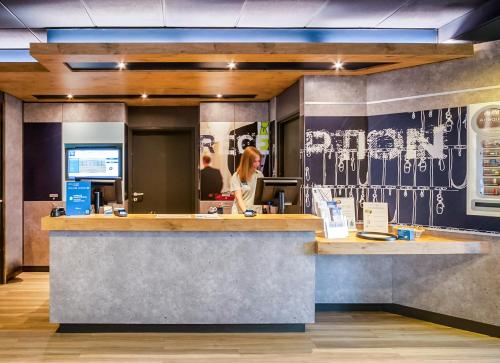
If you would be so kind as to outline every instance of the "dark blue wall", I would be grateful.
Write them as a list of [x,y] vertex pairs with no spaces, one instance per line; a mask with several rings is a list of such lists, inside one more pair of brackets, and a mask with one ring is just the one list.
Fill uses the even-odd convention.
[[[394,223],[413,223],[423,225],[493,231],[500,231],[500,218],[472,216],[466,215],[466,188],[465,184],[467,164],[466,107],[365,117],[305,117],[306,139],[305,166],[305,203],[306,211],[310,211],[310,188],[314,186],[326,186],[331,188],[335,196],[351,196],[355,198],[358,206],[358,221],[362,217],[359,200],[385,202],[389,203],[389,218]],[[435,143],[433,131],[436,127],[443,130],[444,146],[441,157],[431,157],[428,152],[418,154],[416,159],[407,159],[408,143],[408,130],[413,129],[417,132],[423,130],[425,137],[431,145]],[[319,145],[324,143],[324,134],[329,134],[330,147],[321,151]],[[365,140],[358,137],[345,138],[346,130],[353,134],[364,131]],[[348,161],[340,161],[342,152],[350,157]],[[366,148],[366,152],[359,154],[360,146]],[[384,154],[388,157],[383,159]]]

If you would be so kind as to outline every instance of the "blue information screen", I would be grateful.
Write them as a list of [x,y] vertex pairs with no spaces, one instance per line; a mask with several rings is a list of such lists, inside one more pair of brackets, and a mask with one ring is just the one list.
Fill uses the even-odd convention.
[[90,214],[91,208],[91,181],[85,181],[73,182],[69,181],[71,182],[66,182],[66,214],[71,216],[72,215],[86,215]]
[[116,179],[121,176],[121,163],[120,159],[121,155],[121,150],[117,148],[82,148],[80,149],[67,149],[67,176],[72,179],[85,178],[97,178]]

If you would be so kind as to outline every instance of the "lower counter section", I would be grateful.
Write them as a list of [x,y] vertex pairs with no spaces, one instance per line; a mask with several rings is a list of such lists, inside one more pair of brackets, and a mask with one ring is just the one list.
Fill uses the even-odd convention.
[[315,298],[315,257],[310,246],[316,237],[313,232],[106,232],[50,231],[50,322],[65,324],[301,324],[314,322]]

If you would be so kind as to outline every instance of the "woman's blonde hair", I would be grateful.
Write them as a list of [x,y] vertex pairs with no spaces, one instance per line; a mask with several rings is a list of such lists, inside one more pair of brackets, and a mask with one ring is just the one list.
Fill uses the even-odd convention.
[[247,146],[244,150],[239,165],[237,169],[237,173],[239,178],[242,182],[246,182],[251,176],[252,168],[255,161],[257,157],[261,158],[261,154],[256,148],[251,146]]

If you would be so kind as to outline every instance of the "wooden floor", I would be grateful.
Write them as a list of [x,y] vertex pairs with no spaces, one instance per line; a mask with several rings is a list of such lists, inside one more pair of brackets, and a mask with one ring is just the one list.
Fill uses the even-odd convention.
[[308,326],[306,333],[241,334],[182,334],[178,333],[116,334],[55,334],[57,326],[48,322],[48,273],[24,273],[11,283],[0,286],[0,362],[175,362],[179,363],[196,362],[285,362],[289,363],[346,362],[500,362],[500,339],[449,328],[387,313],[360,312],[356,313],[317,313],[317,323]]

